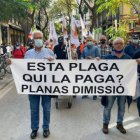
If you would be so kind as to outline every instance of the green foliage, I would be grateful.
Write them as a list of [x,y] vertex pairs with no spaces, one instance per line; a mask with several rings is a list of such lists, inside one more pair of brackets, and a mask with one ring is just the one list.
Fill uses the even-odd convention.
[[0,0],[0,8],[1,10],[0,15],[0,19],[3,20],[8,20],[12,18],[13,17],[18,19],[22,17],[23,19],[26,15],[26,10],[29,9],[30,9],[34,6],[32,5],[30,0]]
[[61,15],[64,15],[70,17],[72,13],[72,11],[76,9],[77,7],[76,1],[74,0],[57,0],[57,2],[56,0],[51,8],[50,13],[49,11],[51,19],[57,19],[61,17],[63,16]]
[[105,10],[109,11],[108,12],[108,15],[116,15],[117,10],[120,6],[122,2],[122,0],[97,0],[96,3],[99,7],[98,6],[97,12],[100,13],[101,13]]
[[55,23],[55,26],[57,34],[61,35],[62,33],[62,27],[61,23]]
[[124,39],[126,42],[128,38],[127,28],[126,23],[124,23],[120,22],[118,26],[120,27],[117,28],[113,26],[110,27],[105,31],[107,35],[108,36],[112,39],[114,40],[116,37],[120,37]]
[[[121,5],[124,4],[128,4],[128,7],[129,5],[131,9],[132,8],[136,11],[134,12],[138,12],[140,10],[140,1],[138,0],[97,0],[96,3],[98,6],[97,13],[101,13],[106,10],[108,11],[108,15],[116,15],[117,13],[118,7],[119,9]],[[138,14],[140,13],[136,13]]]
[[27,13],[33,13],[31,12],[35,9],[37,10],[41,8],[45,8],[49,7],[50,1],[52,0],[0,0],[0,8],[1,10],[0,15],[0,19],[3,20],[8,20],[12,18],[17,19],[21,19],[19,18],[25,19],[23,18],[27,17]]

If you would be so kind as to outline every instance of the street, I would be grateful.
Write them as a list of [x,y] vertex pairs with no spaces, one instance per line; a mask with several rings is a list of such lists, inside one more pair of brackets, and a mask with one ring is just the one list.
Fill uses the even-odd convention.
[[[93,101],[92,98],[88,99],[81,99],[81,97],[77,97],[77,98],[73,100],[73,105],[71,109],[66,109],[65,104],[60,106],[60,109],[56,110],[54,100],[52,100],[51,122],[50,129],[51,134],[47,140],[138,140],[140,137],[140,119],[137,114],[136,103],[134,102],[128,112],[127,105],[126,108],[126,112],[125,116],[124,125],[127,130],[128,131],[126,135],[122,134],[116,129],[116,125],[115,121],[117,108],[115,103],[112,112],[112,119],[109,127],[111,132],[107,135],[103,134],[101,130],[102,126],[102,113],[103,108],[100,103],[100,99]],[[26,95],[17,95],[15,86],[13,82],[11,76],[7,77],[3,80],[0,81],[0,136],[0,140],[30,140],[30,114],[28,98]],[[40,110],[40,127],[38,135],[37,140],[43,140],[41,124],[42,122],[42,107]]]

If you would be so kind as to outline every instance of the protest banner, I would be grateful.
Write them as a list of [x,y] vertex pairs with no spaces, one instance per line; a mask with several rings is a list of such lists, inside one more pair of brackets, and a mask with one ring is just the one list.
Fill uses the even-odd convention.
[[12,59],[12,63],[11,68],[15,82],[18,94],[24,94],[47,95],[109,95],[128,95],[135,96],[136,85],[137,77],[137,64],[135,60],[99,60],[101,61],[93,60],[55,60],[50,62],[45,59],[23,59],[25,60]]

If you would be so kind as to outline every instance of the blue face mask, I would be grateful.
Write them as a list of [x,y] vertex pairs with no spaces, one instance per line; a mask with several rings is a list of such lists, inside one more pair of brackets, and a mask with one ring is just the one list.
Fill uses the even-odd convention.
[[92,46],[93,44],[93,42],[92,41],[88,41],[87,44],[88,46]]
[[34,39],[35,47],[39,48],[43,46],[43,40],[41,39]]

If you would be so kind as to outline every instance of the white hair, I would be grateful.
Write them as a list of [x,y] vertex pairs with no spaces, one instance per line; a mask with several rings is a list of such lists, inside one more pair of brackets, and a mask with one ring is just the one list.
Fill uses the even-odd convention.
[[113,45],[114,44],[119,41],[121,41],[124,45],[124,39],[120,37],[118,37],[113,41]]
[[42,34],[43,37],[43,32],[39,30],[36,30],[38,31],[34,31],[32,34],[34,40],[34,36],[37,32],[38,33]]
[[100,38],[101,40],[103,38],[107,40],[107,37],[105,35],[101,35]]

